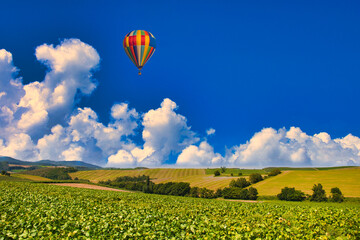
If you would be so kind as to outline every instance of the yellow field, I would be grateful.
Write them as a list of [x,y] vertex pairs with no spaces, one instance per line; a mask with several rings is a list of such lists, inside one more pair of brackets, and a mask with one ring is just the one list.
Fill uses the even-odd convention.
[[211,175],[205,175],[205,169],[141,169],[139,170],[102,170],[80,171],[69,174],[73,179],[76,177],[79,179],[87,179],[93,182],[96,182],[104,180],[114,180],[116,177],[125,176],[149,175],[153,182],[157,183],[174,182],[189,182],[192,187],[204,187],[215,190],[219,188],[228,187],[231,180],[238,177],[215,177]]
[[277,176],[269,178],[263,181],[253,185],[258,191],[260,195],[276,195],[281,192],[282,187],[295,187],[295,189],[300,190],[308,194],[312,194],[312,188],[314,184],[321,183],[329,196],[331,188],[335,187],[339,187],[345,197],[360,197],[360,168],[346,168],[342,169],[331,170],[313,171],[285,171],[281,174]]
[[35,181],[51,181],[53,180],[44,177],[32,175],[22,174],[12,174],[12,176],[20,178],[27,179]]

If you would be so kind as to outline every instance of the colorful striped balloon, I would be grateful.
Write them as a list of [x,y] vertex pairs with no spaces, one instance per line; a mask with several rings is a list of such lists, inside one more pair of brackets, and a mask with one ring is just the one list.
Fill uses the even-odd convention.
[[124,39],[123,44],[124,49],[126,53],[131,60],[136,66],[139,70],[139,75],[141,75],[141,70],[144,65],[148,61],[155,51],[156,45],[156,41],[154,36],[150,32],[143,30],[134,30],[127,34]]

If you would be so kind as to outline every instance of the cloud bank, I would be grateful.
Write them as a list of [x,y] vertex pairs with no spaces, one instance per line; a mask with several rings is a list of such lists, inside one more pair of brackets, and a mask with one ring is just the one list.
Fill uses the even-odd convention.
[[[203,137],[191,129],[187,122],[187,118],[176,112],[178,105],[166,97],[157,109],[151,109],[144,113],[139,113],[127,103],[115,103],[110,110],[110,122],[106,125],[100,122],[96,113],[90,107],[76,108],[77,99],[90,94],[97,88],[97,82],[93,77],[93,72],[97,70],[101,58],[93,47],[76,39],[66,39],[56,46],[44,44],[36,48],[35,54],[37,59],[48,67],[48,71],[44,79],[26,84],[22,84],[22,78],[17,76],[19,71],[13,64],[13,55],[4,49],[0,49],[0,155],[31,161],[44,159],[61,160],[79,160],[110,167],[160,166],[168,163],[168,159],[175,156],[176,160],[173,167],[213,167],[217,166],[250,167],[285,166],[317,166],[360,165],[360,138],[350,134],[342,138],[332,139],[328,133],[322,132],[310,136],[297,127],[276,129],[265,128],[258,132],[247,142],[230,148],[224,156],[216,152],[205,137],[215,135],[215,129],[209,128]],[[141,132],[143,145],[134,141],[136,132]]]

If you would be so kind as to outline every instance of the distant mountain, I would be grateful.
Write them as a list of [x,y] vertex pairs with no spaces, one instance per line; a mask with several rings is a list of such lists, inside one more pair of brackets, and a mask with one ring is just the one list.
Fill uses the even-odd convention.
[[91,164],[81,161],[58,161],[48,160],[34,161],[36,162],[24,161],[20,160],[9,157],[4,156],[0,156],[0,162],[7,162],[10,164],[26,165],[39,166],[39,165],[44,166],[63,166],[74,167],[90,169],[101,169],[101,167],[96,165]]

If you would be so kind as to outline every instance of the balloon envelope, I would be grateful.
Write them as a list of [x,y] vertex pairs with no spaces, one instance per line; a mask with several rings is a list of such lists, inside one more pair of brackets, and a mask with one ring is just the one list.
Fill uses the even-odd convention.
[[147,61],[148,61],[155,51],[156,46],[156,42],[155,38],[150,32],[143,30],[136,30],[129,32],[125,37],[123,42],[123,46],[126,53],[131,60],[139,70],[139,74],[141,74],[140,71]]

